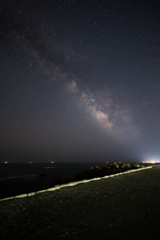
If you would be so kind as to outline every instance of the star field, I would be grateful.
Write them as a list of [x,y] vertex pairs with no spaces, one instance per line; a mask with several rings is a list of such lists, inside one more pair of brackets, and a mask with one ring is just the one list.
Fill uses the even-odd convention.
[[0,133],[1,137],[0,144],[1,161],[8,159],[12,161],[27,161],[31,159],[35,161],[92,161],[131,160],[142,161],[160,158],[160,69],[160,3],[156,0],[148,2],[144,1],[69,1],[18,1],[2,1],[0,5],[1,16],[0,61]]

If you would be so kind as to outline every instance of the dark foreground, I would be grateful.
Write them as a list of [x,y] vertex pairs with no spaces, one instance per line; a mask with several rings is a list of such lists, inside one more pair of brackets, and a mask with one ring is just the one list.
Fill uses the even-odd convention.
[[1,222],[0,227],[1,239],[24,239],[50,239],[54,240],[59,239],[75,239],[80,240],[101,239],[145,239],[150,239],[159,240],[160,232],[160,167],[146,169],[138,172],[130,173],[111,178],[100,180],[65,188],[60,189],[53,192],[42,193],[31,197],[11,200],[0,202],[0,216]]

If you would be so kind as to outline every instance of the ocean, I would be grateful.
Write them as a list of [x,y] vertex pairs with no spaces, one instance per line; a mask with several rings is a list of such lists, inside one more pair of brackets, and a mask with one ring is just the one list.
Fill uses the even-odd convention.
[[[4,163],[0,163],[0,199],[8,197],[15,196],[21,194],[33,192],[49,188],[50,185],[52,181],[56,179],[56,177],[60,177],[63,179],[69,178],[70,177],[74,177],[77,173],[82,171],[88,169],[93,166],[96,165],[100,166],[101,164],[105,164],[104,162],[102,163],[98,162],[100,163],[10,163],[6,164]],[[38,179],[38,175],[46,172],[47,176]]]
[[[60,177],[64,179],[71,177],[71,178],[75,176],[76,174],[77,173],[90,168],[94,166],[94,165],[98,165],[98,166],[106,164],[105,162],[97,162],[91,163],[93,162],[89,163],[10,163],[6,164],[4,163],[0,163],[0,199],[8,197],[15,196],[21,194],[33,192],[49,188],[50,185],[52,181],[56,179],[56,177]],[[38,175],[46,172],[47,176],[38,179]],[[112,163],[113,162],[109,162],[108,164]],[[131,165],[135,163],[130,163]]]

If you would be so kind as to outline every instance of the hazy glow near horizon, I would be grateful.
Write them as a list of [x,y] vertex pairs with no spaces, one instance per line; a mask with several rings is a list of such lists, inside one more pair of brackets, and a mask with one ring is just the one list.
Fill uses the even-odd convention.
[[145,163],[155,163],[160,162],[160,160],[153,159],[149,159],[145,161],[142,162]]
[[56,1],[50,0],[41,2],[36,0],[29,3],[25,1],[10,1],[1,1],[4,22],[3,35],[0,39],[1,67],[0,76],[0,109],[1,113],[0,122],[0,148],[1,162],[26,162],[31,165],[35,163],[46,162],[60,163],[65,162],[124,162],[129,163],[146,161],[151,162],[156,162],[160,155],[160,92],[159,69],[160,63],[159,44],[160,40],[159,27],[159,1],[153,1],[153,5],[146,1],[142,1],[138,6],[136,1],[126,1],[125,8],[114,1]]

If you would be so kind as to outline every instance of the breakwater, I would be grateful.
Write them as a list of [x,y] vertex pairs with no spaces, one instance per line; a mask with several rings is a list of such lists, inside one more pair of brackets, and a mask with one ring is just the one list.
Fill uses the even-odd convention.
[[[156,165],[152,164],[144,164],[146,165],[140,164],[142,165],[137,164],[132,165],[125,163],[121,165],[119,165],[117,163],[106,165],[104,165],[91,167],[91,168],[85,171],[82,171],[81,175],[80,172],[76,174],[77,175],[73,178],[70,178],[65,180],[59,179],[55,181],[57,182],[52,182],[51,185],[53,187],[50,187],[47,189],[42,190],[35,192],[28,193],[1,199],[0,200],[1,201],[2,201],[19,198],[30,197],[35,195],[36,194],[43,193],[49,191],[54,191],[64,187],[68,187],[78,185],[76,184],[81,184],[86,183],[91,181],[100,180],[105,178],[116,177],[122,174],[134,173],[132,172],[143,170],[154,167]],[[98,175],[96,176],[98,177],[89,178],[92,176],[87,173],[90,173],[93,172]],[[103,173],[103,169],[104,170],[108,171],[107,173],[104,171]],[[55,184],[58,182],[59,180],[59,184]],[[86,179],[83,178],[86,177]]]

